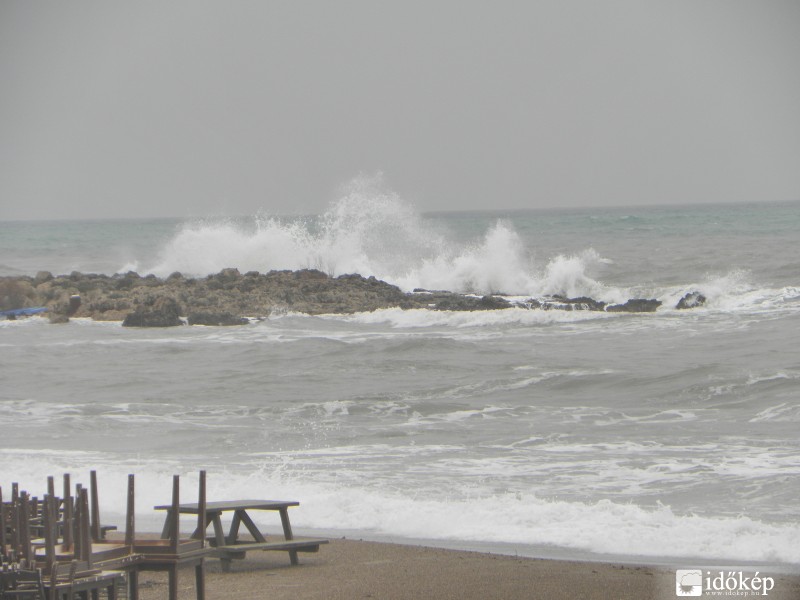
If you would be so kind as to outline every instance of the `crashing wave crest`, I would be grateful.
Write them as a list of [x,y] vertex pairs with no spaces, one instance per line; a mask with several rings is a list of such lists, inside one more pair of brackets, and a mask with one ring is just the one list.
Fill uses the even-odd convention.
[[498,220],[477,238],[467,242],[454,242],[455,236],[437,226],[392,192],[385,189],[378,177],[358,177],[349,186],[342,198],[332,203],[320,217],[289,219],[258,215],[248,222],[222,221],[202,221],[185,224],[162,250],[157,263],[147,271],[163,277],[175,271],[194,276],[204,276],[232,266],[245,271],[317,269],[334,276],[350,273],[373,276],[397,285],[406,291],[420,288],[479,294],[591,296],[601,300],[617,301],[625,295],[622,291],[605,286],[589,275],[606,261],[590,248],[574,256],[556,256],[538,270],[531,253],[509,221]]

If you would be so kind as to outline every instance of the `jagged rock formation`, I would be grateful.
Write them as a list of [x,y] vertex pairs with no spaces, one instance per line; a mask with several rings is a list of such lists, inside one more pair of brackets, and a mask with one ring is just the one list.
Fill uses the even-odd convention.
[[694,308],[702,306],[706,303],[706,297],[698,291],[693,291],[684,295],[679,301],[676,306],[676,309],[681,309],[681,310]]
[[126,326],[175,326],[185,323],[180,317],[188,315],[190,324],[237,325],[249,322],[243,317],[264,318],[276,312],[296,312],[310,314],[366,312],[384,308],[447,310],[498,310],[519,307],[528,309],[654,312],[661,303],[657,300],[632,299],[621,305],[611,305],[589,298],[569,298],[558,296],[528,300],[522,304],[514,304],[497,295],[481,296],[440,291],[416,290],[412,293],[405,293],[397,287],[373,277],[366,278],[356,274],[331,277],[317,270],[250,272],[242,274],[236,269],[225,269],[219,273],[202,278],[189,278],[175,272],[163,280],[153,275],[141,276],[134,272],[109,276],[75,272],[55,277],[47,272],[40,272],[34,277],[0,277],[0,307],[46,306],[53,322],[65,322],[70,316],[120,321]]
[[134,312],[128,314],[125,318],[122,324],[125,327],[167,327],[184,325],[180,317],[181,313],[181,309],[177,302],[173,299],[168,297],[160,297],[155,299],[152,303],[148,302],[143,305],[138,307]]

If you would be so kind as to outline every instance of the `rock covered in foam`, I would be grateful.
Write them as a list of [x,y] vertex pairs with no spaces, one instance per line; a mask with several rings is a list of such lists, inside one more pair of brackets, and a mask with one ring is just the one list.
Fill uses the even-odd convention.
[[693,291],[684,295],[679,301],[676,306],[676,309],[682,310],[689,309],[704,306],[707,300],[705,296],[698,291]]
[[608,312],[629,312],[633,313],[648,312],[655,312],[662,303],[661,301],[653,299],[631,299],[623,304],[611,305],[604,308]]

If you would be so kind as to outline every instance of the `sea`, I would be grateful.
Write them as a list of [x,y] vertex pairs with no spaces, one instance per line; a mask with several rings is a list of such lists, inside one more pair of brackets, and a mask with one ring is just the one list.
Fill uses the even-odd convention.
[[[233,266],[241,271],[316,268],[335,276],[351,273],[377,277],[403,288],[504,295],[516,301],[556,294],[615,302],[644,297],[663,301],[657,312],[640,314],[518,309],[466,312],[388,309],[371,312],[311,316],[281,311],[242,327],[123,328],[120,323],[78,319],[56,326],[41,316],[0,322],[0,483],[7,494],[12,482],[41,495],[48,475],[87,482],[90,469],[98,470],[103,521],[122,524],[127,473],[137,475],[137,527],[158,532],[163,516],[151,507],[169,502],[172,474],[182,475],[182,500],[195,501],[198,469],[207,469],[209,500],[252,498],[298,500],[291,514],[296,533],[458,547],[532,556],[603,560],[611,558],[680,565],[745,563],[800,570],[800,202],[645,207],[425,213],[390,191],[357,188],[344,194],[319,215],[287,217],[267,213],[199,219],[86,220],[0,222],[0,276],[36,275],[37,271],[205,276]],[[695,290],[706,296],[705,306],[677,311],[678,299]],[[258,523],[280,529],[267,513]]]

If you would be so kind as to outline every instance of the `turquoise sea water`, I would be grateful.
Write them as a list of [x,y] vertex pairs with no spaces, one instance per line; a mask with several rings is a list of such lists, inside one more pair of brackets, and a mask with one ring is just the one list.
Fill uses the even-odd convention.
[[[604,557],[610,554],[681,560],[730,560],[800,565],[798,506],[800,491],[800,356],[795,347],[800,324],[800,203],[583,210],[420,214],[396,197],[351,195],[332,205],[325,214],[304,218],[256,217],[198,220],[0,222],[0,276],[70,271],[206,275],[227,267],[249,270],[320,268],[333,275],[355,272],[378,277],[403,287],[504,294],[516,298],[558,293],[615,301],[639,296],[663,301],[653,315],[513,310],[466,313],[389,310],[342,316],[272,315],[268,320],[239,328],[124,329],[118,324],[77,320],[60,327],[38,318],[0,322],[0,413],[2,481],[41,487],[47,474],[100,472],[109,519],[123,511],[125,474],[137,472],[142,522],[158,526],[147,507],[165,501],[173,471],[190,477],[201,466],[209,470],[210,494],[217,499],[258,496],[300,499],[293,521],[299,528],[382,537],[507,544],[522,553]],[[690,311],[674,310],[678,298],[695,289],[708,297],[706,306]]]

